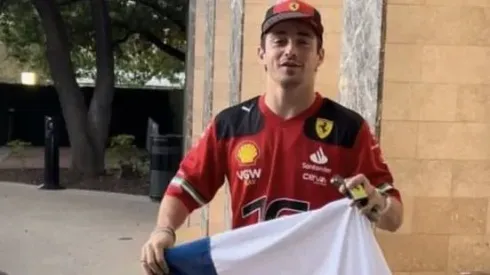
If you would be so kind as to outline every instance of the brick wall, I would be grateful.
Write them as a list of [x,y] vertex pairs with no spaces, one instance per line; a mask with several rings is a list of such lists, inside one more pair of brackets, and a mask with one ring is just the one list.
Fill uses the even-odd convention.
[[395,272],[414,275],[431,274],[455,274],[459,271],[482,269],[490,270],[488,210],[490,191],[490,126],[488,121],[490,106],[490,2],[486,0],[390,0],[387,12],[386,61],[381,143],[386,157],[394,172],[398,186],[404,194],[406,212],[405,225],[396,235],[383,233],[378,235],[388,261]]

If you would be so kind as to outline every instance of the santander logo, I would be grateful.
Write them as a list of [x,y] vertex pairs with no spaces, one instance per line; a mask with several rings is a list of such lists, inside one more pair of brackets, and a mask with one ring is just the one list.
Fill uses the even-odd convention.
[[320,147],[317,151],[310,155],[309,160],[310,158],[310,161],[318,165],[324,165],[328,162],[328,158],[324,153],[322,148]]

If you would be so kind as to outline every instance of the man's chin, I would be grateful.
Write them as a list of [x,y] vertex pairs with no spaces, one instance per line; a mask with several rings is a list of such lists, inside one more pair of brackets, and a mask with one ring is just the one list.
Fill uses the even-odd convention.
[[295,87],[300,85],[302,81],[301,82],[301,78],[297,77],[284,77],[280,79],[279,83],[284,87]]

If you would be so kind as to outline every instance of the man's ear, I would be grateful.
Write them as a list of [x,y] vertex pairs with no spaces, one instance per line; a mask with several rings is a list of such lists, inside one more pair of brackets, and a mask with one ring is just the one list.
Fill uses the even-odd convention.
[[321,48],[318,52],[318,58],[319,56],[318,62],[316,67],[317,71],[319,67],[323,64],[325,56],[325,53],[324,48]]
[[265,51],[263,47],[258,47],[257,50],[257,54],[259,58],[261,63],[264,67],[265,71],[267,71],[267,66],[264,59]]
[[257,54],[260,60],[263,61],[265,52],[263,48],[259,46],[257,49]]

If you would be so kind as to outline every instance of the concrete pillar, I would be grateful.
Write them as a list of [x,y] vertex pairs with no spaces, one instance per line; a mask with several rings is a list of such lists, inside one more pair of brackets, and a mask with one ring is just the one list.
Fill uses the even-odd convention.
[[344,105],[357,111],[366,119],[371,127],[372,131],[378,133],[379,129],[378,115],[381,110],[380,106],[382,81],[381,73],[382,67],[382,51],[383,39],[382,35],[384,12],[384,0],[344,0],[343,9],[343,25],[339,87],[340,93],[340,102]]

